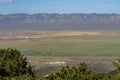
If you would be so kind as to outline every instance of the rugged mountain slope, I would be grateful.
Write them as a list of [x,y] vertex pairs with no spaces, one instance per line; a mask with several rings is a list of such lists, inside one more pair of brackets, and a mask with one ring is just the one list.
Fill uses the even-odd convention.
[[8,15],[0,15],[0,29],[76,29],[74,30],[79,29],[88,29],[86,30],[92,29],[90,30],[97,29],[120,29],[120,14],[36,14],[32,15],[26,14],[12,14]]

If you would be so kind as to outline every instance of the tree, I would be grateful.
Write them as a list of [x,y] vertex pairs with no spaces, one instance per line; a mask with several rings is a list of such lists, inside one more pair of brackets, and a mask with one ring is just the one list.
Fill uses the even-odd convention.
[[27,75],[26,74],[31,76],[34,77],[34,73],[33,69],[29,64],[28,66],[27,58],[22,55],[21,55],[20,51],[16,50],[18,49],[13,49],[9,48],[7,49],[0,49],[0,76],[7,77],[11,77],[23,75]]
[[113,63],[117,69],[115,70],[120,71],[120,60],[119,58],[117,62],[113,62]]

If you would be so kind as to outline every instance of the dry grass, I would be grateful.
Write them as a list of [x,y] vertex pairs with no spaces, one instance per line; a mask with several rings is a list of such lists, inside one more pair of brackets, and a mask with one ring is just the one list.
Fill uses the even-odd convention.
[[41,33],[32,33],[28,34],[24,33],[6,33],[8,34],[4,33],[0,34],[0,38],[3,39],[27,39],[34,38],[32,39],[41,38],[47,38],[50,37],[48,38],[53,37],[64,37],[69,36],[67,37],[72,36],[93,36],[102,35],[102,33],[98,32],[94,32],[90,31],[92,32],[88,32],[74,31],[56,31],[58,32],[54,31],[56,32]]

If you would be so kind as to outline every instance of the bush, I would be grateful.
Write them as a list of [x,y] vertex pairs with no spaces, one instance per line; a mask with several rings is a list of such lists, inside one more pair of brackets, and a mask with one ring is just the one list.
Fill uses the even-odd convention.
[[68,64],[66,67],[61,67],[63,68],[59,71],[61,72],[57,72],[56,74],[52,74],[46,78],[48,79],[46,80],[102,80],[103,79],[103,75],[98,73],[93,72],[88,70],[87,65],[84,63],[79,63],[81,64],[77,67],[73,66],[71,68]]
[[0,76],[5,77],[12,77],[16,76],[25,75],[26,74],[31,76],[34,77],[34,73],[33,69],[29,64],[28,66],[27,58],[22,55],[21,55],[20,51],[16,50],[17,49],[13,49],[7,48],[9,49],[0,49]]

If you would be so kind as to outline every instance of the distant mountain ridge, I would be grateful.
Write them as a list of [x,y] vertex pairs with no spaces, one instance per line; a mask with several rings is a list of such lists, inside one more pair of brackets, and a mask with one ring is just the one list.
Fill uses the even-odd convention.
[[79,14],[36,14],[32,15],[26,14],[16,14],[4,15],[0,15],[0,27],[1,31],[3,29],[49,29],[47,30],[52,29],[50,30],[55,29],[64,29],[62,30],[66,29],[75,30],[81,29],[79,30],[86,30],[103,29],[118,29],[116,30],[120,29],[120,14],[83,14],[77,13]]

